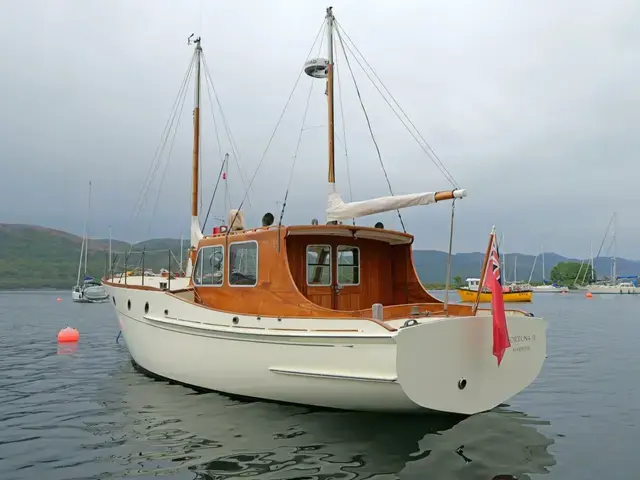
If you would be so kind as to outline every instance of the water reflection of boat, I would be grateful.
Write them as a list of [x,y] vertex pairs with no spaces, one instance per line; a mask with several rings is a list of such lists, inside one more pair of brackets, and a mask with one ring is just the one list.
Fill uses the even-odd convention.
[[110,460],[126,470],[113,473],[122,476],[135,472],[139,475],[177,475],[189,472],[197,478],[221,479],[247,477],[276,478],[355,478],[402,473],[410,478],[464,478],[468,475],[489,479],[502,475],[544,474],[556,462],[547,448],[554,442],[539,431],[538,426],[550,424],[522,413],[501,409],[469,417],[447,416],[432,417],[383,415],[353,412],[338,412],[251,401],[237,401],[215,393],[197,394],[192,390],[124,372],[120,380],[110,386],[118,389],[109,395],[115,403],[113,407],[124,414],[122,421],[107,428],[100,424],[100,434],[108,438],[116,435],[123,450],[130,453]]

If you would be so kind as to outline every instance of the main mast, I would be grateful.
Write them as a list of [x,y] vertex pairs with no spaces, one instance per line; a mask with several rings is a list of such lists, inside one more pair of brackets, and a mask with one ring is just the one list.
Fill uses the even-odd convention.
[[197,37],[193,42],[195,46],[194,58],[195,66],[194,108],[193,111],[193,126],[194,128],[193,135],[192,184],[191,226],[190,231],[191,249],[188,261],[186,275],[190,277],[195,260],[196,251],[199,241],[202,237],[202,233],[199,218],[198,204],[199,192],[199,165],[200,157],[199,153],[200,141],[200,121],[201,57],[202,52],[201,43],[201,38]]
[[334,17],[332,11],[332,7],[328,7],[326,11],[326,26],[328,50],[327,83],[328,119],[328,159],[329,163],[328,170],[328,182],[333,187],[335,183],[335,158],[334,135],[334,87],[333,76],[334,72],[333,47],[333,33]]

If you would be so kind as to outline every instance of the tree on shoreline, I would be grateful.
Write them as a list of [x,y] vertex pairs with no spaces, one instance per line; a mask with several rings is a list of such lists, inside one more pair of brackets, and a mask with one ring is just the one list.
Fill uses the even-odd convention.
[[587,284],[591,278],[595,278],[595,275],[592,276],[592,269],[591,265],[586,265],[576,262],[567,261],[556,264],[551,271],[550,278],[552,282],[561,285],[569,285],[575,283],[582,285]]

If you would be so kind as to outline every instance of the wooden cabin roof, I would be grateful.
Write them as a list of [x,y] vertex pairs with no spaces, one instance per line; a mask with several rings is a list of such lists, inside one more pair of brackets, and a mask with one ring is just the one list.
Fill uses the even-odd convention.
[[[338,224],[340,225],[301,225],[281,227],[284,232],[283,237],[303,235],[312,235],[346,237],[354,239],[362,239],[375,240],[387,243],[391,245],[412,244],[414,239],[413,235],[397,231],[369,227]],[[230,232],[229,235],[231,241],[240,240],[236,237],[246,237],[242,240],[248,240],[255,235],[267,231],[279,230],[279,226],[272,226],[268,227],[261,227]],[[212,235],[206,235],[199,245],[201,246],[220,243],[218,239],[226,237],[228,233],[220,233]]]

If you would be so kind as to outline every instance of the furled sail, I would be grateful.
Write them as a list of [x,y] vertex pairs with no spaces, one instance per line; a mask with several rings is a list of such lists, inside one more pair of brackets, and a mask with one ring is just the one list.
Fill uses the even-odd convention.
[[442,200],[457,199],[465,197],[467,194],[466,190],[460,189],[451,191],[431,192],[382,197],[361,201],[345,203],[335,188],[334,184],[330,186],[326,216],[326,221],[340,221],[414,206],[435,203]]

